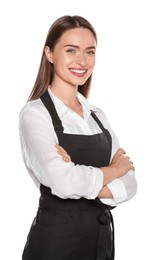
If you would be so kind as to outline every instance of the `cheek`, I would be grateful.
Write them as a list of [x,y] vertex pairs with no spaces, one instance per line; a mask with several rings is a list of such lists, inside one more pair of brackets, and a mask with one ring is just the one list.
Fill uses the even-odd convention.
[[72,57],[68,56],[65,54],[60,54],[56,57],[55,61],[54,65],[55,63],[56,65],[61,67],[65,66],[65,67],[69,65],[69,64],[73,62],[74,59]]
[[88,64],[90,64],[91,68],[94,68],[96,59],[95,58],[95,57],[90,58],[92,57],[88,57]]
[[91,70],[93,70],[95,66],[95,58],[94,60],[90,60],[89,62]]

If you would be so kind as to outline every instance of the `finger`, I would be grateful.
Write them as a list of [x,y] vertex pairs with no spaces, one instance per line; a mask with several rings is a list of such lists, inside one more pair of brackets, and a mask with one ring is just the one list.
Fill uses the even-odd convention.
[[130,161],[130,164],[133,165],[133,163],[134,162]]
[[57,144],[54,146],[58,149],[62,149],[63,151],[63,147],[58,144]]
[[63,153],[66,154],[67,153],[62,147],[57,144],[57,145],[54,146],[57,148],[57,152],[62,155]]
[[63,157],[63,160],[66,162],[71,162],[71,160],[69,158],[65,157]]
[[132,165],[132,170],[136,171],[135,170],[135,166],[133,165]]
[[130,161],[130,157],[125,154],[122,154],[122,156]]
[[63,155],[62,159],[67,162],[70,162],[71,161],[71,157],[68,155],[64,156]]
[[70,161],[71,161],[71,157],[64,151],[61,149],[62,150],[58,150],[57,153],[62,156],[63,160]]
[[61,156],[63,160],[67,162],[67,161],[71,161],[71,157],[67,154],[65,154],[65,153],[61,151],[57,151],[57,153]]
[[67,154],[65,154],[64,157],[68,159],[66,160],[71,160],[71,157]]
[[132,170],[135,170],[135,167],[132,161],[130,160],[129,160],[131,167]]
[[126,154],[126,152],[123,148],[119,148],[119,150],[117,152],[119,155]]
[[68,154],[64,149],[63,147],[58,144],[55,145],[55,146],[57,149],[57,153],[62,156],[62,159],[67,162],[71,161],[71,158]]
[[61,150],[58,150],[57,153],[62,156],[66,156],[67,154],[67,153]]
[[63,147],[58,145],[57,148],[59,151],[67,154],[66,149],[65,151]]

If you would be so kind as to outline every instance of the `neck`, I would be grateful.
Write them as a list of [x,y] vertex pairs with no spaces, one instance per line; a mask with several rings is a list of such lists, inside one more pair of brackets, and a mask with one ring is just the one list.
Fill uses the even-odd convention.
[[54,95],[64,102],[67,106],[72,106],[76,104],[77,100],[77,94],[78,88],[73,86],[58,86],[60,85],[56,86],[55,84],[52,84],[50,88]]
[[61,100],[62,100],[65,105],[78,114],[82,117],[83,117],[83,111],[82,106],[79,101],[77,97],[78,88],[74,86],[64,86],[52,84],[50,88],[54,95],[57,97]]

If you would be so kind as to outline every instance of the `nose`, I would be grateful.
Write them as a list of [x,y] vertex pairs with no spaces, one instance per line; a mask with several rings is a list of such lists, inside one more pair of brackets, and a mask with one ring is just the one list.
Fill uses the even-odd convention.
[[81,65],[83,67],[87,65],[87,63],[85,55],[82,53],[80,53],[77,58],[76,63],[77,61],[77,64]]

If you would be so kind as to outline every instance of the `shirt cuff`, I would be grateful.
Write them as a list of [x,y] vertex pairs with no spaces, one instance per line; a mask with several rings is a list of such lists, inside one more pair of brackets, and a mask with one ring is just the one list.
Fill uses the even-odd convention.
[[95,199],[98,195],[103,186],[103,174],[102,170],[101,170],[97,168],[89,167],[92,169],[93,175],[93,185],[92,185],[93,187],[91,192],[85,197],[88,199]]
[[114,180],[107,185],[107,186],[110,190],[112,194],[113,198],[113,199],[117,204],[123,202],[127,199],[127,192],[125,187],[122,181],[118,179],[114,179]]

